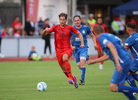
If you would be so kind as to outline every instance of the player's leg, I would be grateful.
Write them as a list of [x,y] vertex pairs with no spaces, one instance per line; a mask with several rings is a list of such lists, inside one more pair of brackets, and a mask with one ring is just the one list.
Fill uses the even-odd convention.
[[73,76],[72,76],[70,63],[68,61],[69,58],[67,54],[63,54],[62,58],[63,62],[62,68],[63,67],[65,67],[67,74],[69,78],[69,80],[74,80]]
[[[110,83],[110,90],[113,92],[120,92],[124,93],[125,96],[129,98],[129,100],[138,100],[134,97],[136,96],[133,96],[133,92],[136,91],[138,91],[138,88],[135,90],[132,89],[132,87],[126,86],[122,84],[123,85],[121,85]],[[131,91],[132,90],[134,91]]]
[[131,74],[132,74],[132,71],[130,71],[126,78],[127,81],[129,85],[133,87],[137,87],[134,79]]
[[[130,67],[129,74],[126,79],[129,85],[133,87],[137,87],[134,79],[136,79],[137,80],[137,74],[134,73],[138,70],[138,65],[137,65],[138,63],[136,63],[137,62],[136,59],[134,59],[132,60],[132,63]],[[136,61],[136,62],[135,62]]]
[[138,74],[134,73],[133,72],[132,76],[137,82],[138,80]]
[[66,51],[63,53],[62,59],[63,63],[62,68],[64,64],[65,66],[65,67],[67,74],[69,78],[68,82],[71,84],[73,83],[76,89],[77,88],[78,88],[77,80],[76,76],[72,76],[70,63],[68,61],[72,54],[72,49],[70,49]]
[[85,84],[85,77],[86,69],[85,65],[86,57],[80,57],[80,62],[81,74],[81,82],[78,84],[83,85]]
[[84,85],[85,81],[86,67],[85,66],[86,58],[88,58],[88,48],[82,48],[84,49],[80,49],[80,61],[81,75],[81,82],[79,83],[80,85]]
[[124,86],[126,78],[128,74],[128,72],[130,67],[128,66],[131,66],[131,61],[128,61],[123,64],[121,64],[122,70],[122,72],[121,73],[117,71],[116,67],[115,70],[111,80],[110,86],[110,90],[113,92],[122,92],[129,98],[134,98],[129,100],[136,100],[134,96],[133,95],[132,96],[133,92],[138,92],[138,88],[136,87],[125,86],[125,84]]
[[62,65],[61,67],[64,74],[69,78],[69,77],[65,68],[65,65]]
[[138,61],[135,57],[132,61],[132,66],[131,71],[133,72],[130,73],[135,80],[138,81],[138,74],[135,73],[138,71]]

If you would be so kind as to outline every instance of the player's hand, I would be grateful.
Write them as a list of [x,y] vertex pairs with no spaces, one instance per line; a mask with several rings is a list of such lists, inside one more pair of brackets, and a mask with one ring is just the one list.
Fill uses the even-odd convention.
[[119,65],[121,64],[117,65],[116,64],[117,71],[121,73],[122,71],[122,67]]
[[98,47],[95,43],[94,46],[95,50],[98,50]]
[[84,44],[81,44],[80,47],[83,48],[85,47]]
[[75,46],[71,46],[71,49],[74,50],[77,48]]
[[96,63],[95,60],[89,60],[85,62],[88,64],[88,65]]

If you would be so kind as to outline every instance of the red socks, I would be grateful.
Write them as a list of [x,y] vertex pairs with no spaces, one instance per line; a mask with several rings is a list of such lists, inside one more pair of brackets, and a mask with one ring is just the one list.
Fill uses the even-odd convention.
[[68,77],[70,78],[68,79],[73,79],[74,80],[73,76],[72,76],[70,62],[69,64],[68,60],[66,60],[64,61],[66,72],[68,72],[64,74]]

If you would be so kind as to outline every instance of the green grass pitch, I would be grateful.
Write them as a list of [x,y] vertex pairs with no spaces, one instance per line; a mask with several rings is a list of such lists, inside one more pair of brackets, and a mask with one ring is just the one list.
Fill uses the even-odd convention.
[[[72,85],[68,84],[68,79],[63,73],[57,61],[43,61],[37,62],[31,61],[29,62],[0,62],[0,100],[127,100],[127,98],[122,94],[124,93],[118,93],[110,92],[109,87],[110,82],[113,72],[115,68],[112,62],[108,61],[104,62],[104,69],[102,70],[99,69],[98,64],[90,65],[86,65],[86,81],[85,85],[81,86],[79,85],[78,89],[77,89]],[[77,80],[79,84],[79,79],[81,78],[80,73],[80,71],[75,62],[76,61],[70,61],[70,63],[72,67],[72,74],[77,76]],[[43,92],[39,92],[36,87],[37,87],[37,83],[41,82],[42,81],[46,82],[48,86],[47,90]]]

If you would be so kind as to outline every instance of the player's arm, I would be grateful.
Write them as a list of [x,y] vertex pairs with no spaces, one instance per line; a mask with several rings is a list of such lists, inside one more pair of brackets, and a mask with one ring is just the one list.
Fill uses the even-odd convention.
[[82,35],[78,30],[76,34],[78,35],[78,36],[81,42],[81,43],[80,47],[82,48],[86,47],[84,46],[83,37]]
[[50,32],[49,33],[49,28],[45,28],[42,32],[42,35],[45,36],[49,34]]
[[95,50],[99,49],[98,48],[98,46],[96,44],[96,38],[94,34],[93,33],[91,34],[90,35],[93,41]]
[[109,48],[111,53],[112,53],[116,66],[116,67],[119,73],[120,72],[121,74],[122,68],[123,67],[121,67],[119,62],[118,55],[116,48],[111,42],[108,42],[107,45],[108,49]]
[[73,50],[77,49],[76,48],[75,46],[72,46],[72,41],[70,41],[72,51]]
[[128,44],[126,42],[125,45],[126,50],[130,49],[129,48]]
[[92,64],[97,63],[108,60],[110,59],[108,55],[106,53],[105,55],[97,59],[89,61],[91,60],[88,60],[87,63],[88,65]]

